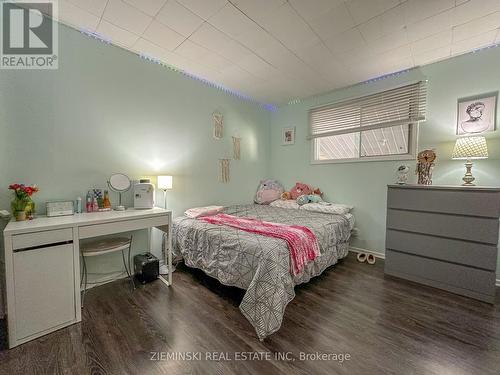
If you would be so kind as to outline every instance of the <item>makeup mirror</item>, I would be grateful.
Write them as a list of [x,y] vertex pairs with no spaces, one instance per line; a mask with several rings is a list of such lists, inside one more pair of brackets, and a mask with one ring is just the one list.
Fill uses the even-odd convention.
[[113,174],[108,181],[108,185],[111,190],[115,192],[119,193],[119,205],[114,210],[121,211],[126,210],[122,203],[122,193],[127,192],[131,187],[131,182],[128,176],[124,174]]

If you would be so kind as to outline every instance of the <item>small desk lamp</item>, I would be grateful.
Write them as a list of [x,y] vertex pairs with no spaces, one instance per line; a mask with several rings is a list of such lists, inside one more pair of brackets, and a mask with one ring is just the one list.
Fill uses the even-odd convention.
[[173,189],[172,188],[173,183],[173,179],[172,176],[159,176],[158,175],[157,180],[158,189],[163,190],[164,194],[164,208],[167,209],[167,203],[166,196],[167,190]]
[[488,158],[488,151],[485,137],[479,136],[470,137],[458,138],[455,145],[452,155],[452,159],[465,160],[466,173],[462,179],[464,181],[463,186],[472,186],[476,185],[472,182],[475,180],[471,172],[472,166],[473,164],[471,160],[474,159],[484,159]]

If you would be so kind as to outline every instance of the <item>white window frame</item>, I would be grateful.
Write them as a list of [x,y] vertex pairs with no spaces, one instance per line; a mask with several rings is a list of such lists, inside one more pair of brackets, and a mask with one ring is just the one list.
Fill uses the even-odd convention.
[[[315,159],[316,153],[316,139],[321,139],[321,137],[310,140],[310,149],[311,164],[335,164],[342,163],[365,162],[409,160],[415,160],[417,155],[419,127],[419,122],[409,123],[410,127],[408,146],[408,153],[402,154],[383,155],[371,156],[360,156],[356,158],[333,159],[317,160]],[[358,130],[346,134],[360,133],[360,131]]]
[[[358,162],[387,161],[410,160],[415,160],[417,155],[419,132],[419,121],[410,121],[406,124],[410,125],[408,145],[408,153],[401,154],[366,156],[361,156],[361,147],[359,152],[359,156],[355,158],[333,159],[317,160],[316,139],[320,139],[324,137],[308,137],[310,140],[310,156],[311,164],[328,164],[349,163]],[[423,83],[425,85],[428,81],[415,81],[411,82],[407,82],[397,86],[383,90],[382,92],[388,91],[419,83]],[[376,94],[376,92],[371,94],[366,94],[354,97],[344,99],[338,102],[339,104],[350,101],[364,98]],[[357,128],[352,131],[343,132],[343,134],[350,134],[361,133],[363,129]],[[316,108],[327,107],[338,103],[333,103],[331,104],[322,105]],[[308,127],[310,127],[312,123],[308,122]],[[330,135],[325,135],[325,138]]]

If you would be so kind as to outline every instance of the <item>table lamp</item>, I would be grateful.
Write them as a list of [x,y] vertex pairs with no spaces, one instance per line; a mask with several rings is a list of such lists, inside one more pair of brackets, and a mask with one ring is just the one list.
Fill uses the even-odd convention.
[[452,155],[452,159],[462,160],[466,160],[465,166],[467,171],[462,179],[464,181],[463,186],[475,186],[473,182],[475,179],[471,172],[472,166],[473,164],[471,160],[476,159],[484,159],[488,158],[488,151],[485,137],[479,136],[473,136],[471,137],[457,138]]
[[157,180],[158,189],[163,190],[164,194],[164,208],[167,209],[167,203],[166,196],[167,190],[173,189],[172,188],[173,183],[173,179],[172,176],[159,176],[158,175]]

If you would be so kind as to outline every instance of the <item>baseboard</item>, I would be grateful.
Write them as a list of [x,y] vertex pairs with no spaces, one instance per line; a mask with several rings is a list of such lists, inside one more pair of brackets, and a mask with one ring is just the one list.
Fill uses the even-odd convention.
[[[385,254],[383,253],[373,251],[365,249],[355,247],[351,247],[350,246],[349,251],[357,253],[363,253],[372,254],[376,257],[381,259],[385,259]],[[499,287],[500,287],[500,279],[496,279],[496,286]]]
[[385,254],[383,253],[378,252],[365,249],[361,248],[353,247],[351,246],[348,250],[357,253],[365,253],[374,255],[377,258],[381,259],[385,259]]

